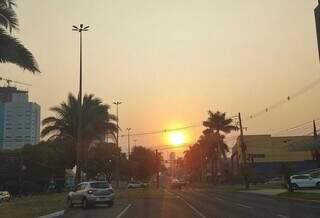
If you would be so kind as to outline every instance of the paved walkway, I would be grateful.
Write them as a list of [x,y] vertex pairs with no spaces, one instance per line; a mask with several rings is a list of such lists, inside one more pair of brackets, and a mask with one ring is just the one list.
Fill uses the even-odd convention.
[[308,193],[315,193],[320,194],[320,190],[318,189],[315,190],[314,188],[313,190],[311,189],[309,190],[295,190],[295,192]]
[[239,192],[249,193],[258,194],[264,195],[273,196],[283,193],[287,192],[287,189],[260,189],[258,190],[244,190]]

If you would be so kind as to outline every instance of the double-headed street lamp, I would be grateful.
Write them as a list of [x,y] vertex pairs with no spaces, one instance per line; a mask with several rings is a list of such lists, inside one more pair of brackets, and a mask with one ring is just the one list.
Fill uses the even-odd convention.
[[116,105],[117,121],[117,130],[116,141],[118,152],[117,151],[116,164],[116,187],[119,188],[119,167],[120,157],[119,140],[119,115],[118,108],[120,104],[121,104],[123,103],[119,101],[115,101],[112,103]]
[[76,163],[77,167],[76,176],[76,184],[78,184],[81,180],[82,163],[81,162],[82,153],[81,144],[81,119],[82,95],[82,33],[83,31],[87,31],[89,30],[89,26],[84,27],[83,23],[82,25],[81,23],[79,27],[78,27],[74,25],[72,26],[73,28],[72,30],[80,33],[80,75],[79,86],[78,105],[78,116],[77,135],[77,146]]

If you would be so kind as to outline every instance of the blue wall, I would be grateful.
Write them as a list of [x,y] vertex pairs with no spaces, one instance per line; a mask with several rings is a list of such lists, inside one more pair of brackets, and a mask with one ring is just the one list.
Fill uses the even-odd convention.
[[257,175],[261,175],[270,176],[274,174],[277,174],[283,163],[288,163],[291,168],[295,171],[295,173],[312,169],[318,168],[317,162],[312,160],[308,160],[304,161],[300,161],[284,162],[266,162],[254,163],[255,172]]

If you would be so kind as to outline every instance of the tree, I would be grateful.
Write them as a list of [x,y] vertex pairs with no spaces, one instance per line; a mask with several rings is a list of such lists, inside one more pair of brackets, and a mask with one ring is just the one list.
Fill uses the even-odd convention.
[[184,160],[186,171],[188,172],[190,181],[199,180],[197,179],[201,180],[202,173],[200,169],[201,169],[201,148],[199,143],[197,143],[189,147],[188,150],[184,151]]
[[[79,182],[83,165],[83,161],[87,159],[89,146],[96,141],[104,141],[105,132],[108,132],[114,135],[117,129],[115,122],[115,116],[109,113],[110,106],[102,103],[101,99],[96,98],[92,95],[85,95],[83,98],[83,103],[81,109],[82,116],[81,129],[81,145],[75,149],[75,151],[79,157],[76,175],[77,182]],[[50,110],[55,113],[55,116],[51,116],[44,119],[42,123],[44,127],[42,131],[42,137],[49,137],[49,140],[58,139],[66,141],[76,147],[77,143],[78,109],[78,100],[73,94],[69,94],[67,102],[62,102],[59,106],[53,107]]]
[[222,154],[224,159],[226,156],[225,152],[227,147],[223,141],[224,136],[221,136],[221,132],[225,133],[225,134],[229,133],[234,130],[238,130],[236,126],[232,125],[233,120],[230,118],[226,118],[226,114],[219,111],[218,111],[214,113],[210,110],[208,112],[208,116],[207,120],[203,122],[203,126],[207,128],[203,131],[204,135],[205,135],[211,138],[211,140],[216,139],[217,139],[217,168],[220,172],[221,170],[221,156]]
[[20,149],[12,151],[0,151],[0,162],[2,163],[0,166],[0,190],[7,190],[14,195],[19,194],[41,193],[46,191],[50,182],[54,183],[57,190],[61,190],[65,182],[65,169],[68,167],[72,167],[71,163],[74,158],[72,151],[71,153],[68,145],[59,141],[52,141],[48,142],[41,142],[35,145],[27,145]]
[[151,150],[142,146],[137,146],[133,148],[133,149],[130,156],[130,161],[133,167],[132,176],[136,179],[140,180],[145,181],[149,179],[155,174],[162,168],[161,163],[161,154],[157,157],[154,151]]
[[33,73],[40,72],[38,65],[35,59],[30,51],[26,48],[24,46],[19,40],[12,35],[12,30],[18,30],[18,20],[17,15],[14,9],[16,6],[15,0],[0,0],[0,63],[12,63],[17,65],[22,68],[32,72]]
[[87,166],[84,170],[88,176],[88,179],[94,179],[98,175],[105,175],[106,178],[110,183],[115,172],[115,163],[117,155],[120,152],[118,147],[117,147],[115,143],[97,143],[90,147],[88,155]]
[[278,169],[278,172],[283,176],[285,183],[286,186],[289,192],[293,192],[294,191],[293,186],[291,182],[290,176],[294,174],[294,172],[293,167],[289,164],[291,163],[286,162],[285,163],[281,163]]

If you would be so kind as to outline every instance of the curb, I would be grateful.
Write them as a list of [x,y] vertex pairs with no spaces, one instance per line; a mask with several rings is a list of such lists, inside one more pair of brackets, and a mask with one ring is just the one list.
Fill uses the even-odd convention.
[[64,214],[64,210],[60,210],[62,211],[58,211],[53,213],[38,217],[36,218],[53,218],[61,216]]
[[293,200],[305,202],[320,203],[320,201],[318,200],[306,199],[291,197],[286,197],[277,195],[276,197],[279,198],[289,200]]

